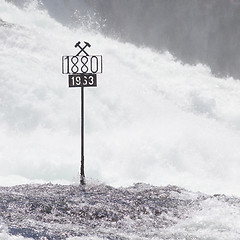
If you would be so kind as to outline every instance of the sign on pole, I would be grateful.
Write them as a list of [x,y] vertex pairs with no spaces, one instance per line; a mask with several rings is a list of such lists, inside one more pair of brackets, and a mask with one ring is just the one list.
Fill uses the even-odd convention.
[[81,153],[80,176],[80,184],[85,186],[84,158],[84,87],[97,87],[97,74],[102,73],[103,69],[102,60],[102,55],[89,55],[85,49],[92,47],[88,42],[84,42],[84,44],[82,47],[80,40],[75,44],[75,48],[79,48],[79,52],[75,55],[62,56],[62,74],[68,74],[68,83],[70,88],[77,87],[81,87],[81,147],[80,145]]
[[88,73],[97,74],[102,73],[102,56],[98,55],[88,56],[81,55],[79,56],[62,56],[62,73],[65,74],[69,74]]
[[97,78],[96,74],[90,74],[83,73],[79,74],[70,74],[68,75],[69,83],[69,87],[96,87],[97,85]]

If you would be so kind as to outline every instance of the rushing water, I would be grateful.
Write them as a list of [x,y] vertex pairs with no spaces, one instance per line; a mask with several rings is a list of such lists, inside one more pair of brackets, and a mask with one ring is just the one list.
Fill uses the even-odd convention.
[[225,239],[239,239],[240,235],[240,231],[238,227],[240,222],[240,200],[236,198],[230,198],[223,195],[217,195],[211,196],[198,193],[189,192],[185,190],[174,186],[160,187],[156,187],[144,184],[137,184],[132,187],[124,188],[115,188],[103,185],[89,184],[84,188],[74,185],[63,186],[59,185],[46,184],[44,185],[26,185],[7,188],[0,188],[0,207],[1,219],[4,224],[0,225],[2,228],[1,239],[14,239],[13,235],[19,238],[42,239],[54,240],[59,239],[106,239],[117,240],[138,239],[185,240],[210,239],[214,240]]
[[158,185],[166,185],[171,184],[181,186],[191,190],[211,193],[240,194],[239,182],[240,134],[240,82],[232,79],[221,79],[212,76],[208,68],[202,65],[190,66],[178,62],[168,53],[161,54],[146,48],[138,48],[133,45],[110,39],[90,30],[78,29],[72,30],[63,26],[48,16],[46,12],[38,10],[35,4],[22,10],[2,0],[0,0],[0,15],[2,19],[0,27],[0,69],[1,73],[0,104],[0,185],[14,185],[20,183],[36,182],[41,183],[50,181],[61,183],[72,183],[78,174],[79,158],[80,90],[68,88],[67,76],[61,74],[61,55],[76,54],[77,50],[74,46],[78,40],[91,42],[92,47],[88,49],[89,54],[103,54],[103,74],[98,75],[98,87],[85,89],[86,116],[86,143],[85,152],[87,177],[99,180],[114,186],[122,186],[142,182]]
[[[86,103],[86,140],[85,153],[87,184],[86,191],[79,190],[77,186],[42,185],[7,188],[1,188],[1,216],[0,239],[19,239],[44,237],[48,233],[47,237],[65,236],[74,239],[114,239],[200,239],[233,240],[240,239],[239,199],[215,194],[240,195],[239,181],[240,160],[240,82],[230,78],[224,79],[213,77],[208,68],[202,65],[192,66],[178,62],[168,53],[159,53],[147,48],[141,48],[109,38],[91,30],[66,28],[50,17],[45,11],[39,10],[37,4],[21,9],[4,1],[0,0],[0,84],[0,186],[9,186],[26,183],[72,183],[77,179],[79,166],[79,155],[80,90],[68,88],[67,77],[61,74],[61,56],[77,53],[74,46],[77,41],[89,41],[92,46],[88,50],[90,54],[103,54],[104,72],[98,76],[98,87],[86,89],[85,93]],[[90,213],[93,214],[92,228],[88,230],[82,221],[90,221]],[[112,186],[89,184],[90,178]],[[72,216],[68,214],[69,209],[73,212],[71,204],[79,206]],[[129,188],[125,188],[137,182],[143,182],[152,185],[139,185]],[[188,192],[181,187],[194,191],[200,191],[210,195]],[[78,219],[80,213],[85,211],[87,217]],[[169,184],[180,187],[160,187]],[[109,210],[104,204],[109,199]],[[61,217],[54,222],[55,214]],[[43,217],[40,212],[49,214]],[[67,203],[69,208],[62,209]],[[134,205],[139,201],[140,207]],[[93,229],[97,224],[97,232]],[[61,218],[62,213],[67,219]],[[57,203],[63,198],[62,203]]]
[[115,186],[121,186],[139,182],[144,182],[158,185],[175,184],[193,190],[214,193],[240,194],[239,183],[240,131],[240,114],[238,110],[240,101],[240,83],[230,78],[224,79],[213,77],[207,67],[201,65],[191,66],[178,62],[168,53],[158,53],[146,48],[138,48],[133,45],[104,37],[96,32],[82,29],[68,29],[49,17],[46,12],[38,10],[36,4],[24,9],[20,9],[2,0],[0,4],[1,23],[0,28],[1,75],[0,102],[0,165],[0,185],[13,185],[18,183],[41,182],[53,182],[70,183],[78,175],[79,161],[79,97],[79,89],[69,89],[66,75],[61,75],[61,56],[76,53],[74,46],[78,40],[91,42],[92,47],[88,50],[90,54],[103,54],[104,72],[98,76],[98,88],[86,89],[86,175]]

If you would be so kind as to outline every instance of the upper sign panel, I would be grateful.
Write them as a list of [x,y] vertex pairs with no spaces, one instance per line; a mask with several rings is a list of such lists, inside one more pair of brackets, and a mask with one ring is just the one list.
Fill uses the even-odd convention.
[[73,74],[88,73],[97,74],[102,73],[103,69],[102,64],[102,56],[100,55],[91,55],[85,56],[80,55],[76,56],[62,56],[62,73],[65,74]]

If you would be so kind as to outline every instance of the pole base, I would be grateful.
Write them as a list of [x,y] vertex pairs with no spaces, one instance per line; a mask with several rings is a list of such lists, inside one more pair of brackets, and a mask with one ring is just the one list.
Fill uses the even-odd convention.
[[85,178],[86,177],[81,175],[80,178],[80,185],[86,185]]

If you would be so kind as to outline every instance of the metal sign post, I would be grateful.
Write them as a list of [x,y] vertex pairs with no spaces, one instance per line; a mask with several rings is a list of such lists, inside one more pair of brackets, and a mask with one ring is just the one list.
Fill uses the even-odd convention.
[[[97,87],[97,74],[102,73],[103,68],[102,65],[102,55],[89,55],[86,51],[86,47],[90,48],[92,46],[88,42],[84,42],[85,45],[82,48],[80,40],[75,44],[75,48],[79,48],[80,50],[77,55],[71,56],[62,56],[62,74],[68,74],[68,81],[69,87],[80,87],[81,89],[81,147],[80,145],[81,152],[80,175],[80,184],[85,186],[84,158],[84,87]],[[81,53],[86,55],[80,55]]]
[[81,185],[85,185],[85,180],[84,163],[84,88],[82,84],[81,91],[81,162],[80,167],[81,165],[80,170],[80,183]]

